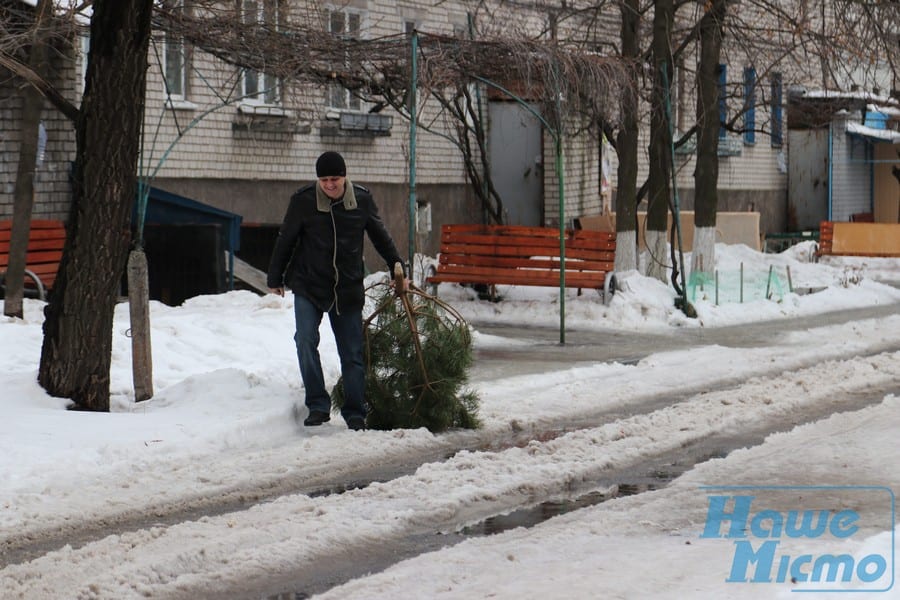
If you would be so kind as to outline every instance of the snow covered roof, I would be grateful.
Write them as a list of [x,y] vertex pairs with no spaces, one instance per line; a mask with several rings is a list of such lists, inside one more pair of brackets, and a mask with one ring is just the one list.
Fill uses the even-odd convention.
[[897,106],[897,100],[889,96],[860,90],[858,91],[822,90],[806,90],[802,95],[807,98],[826,98],[835,99],[840,98],[865,100],[876,104]]
[[[72,0],[56,0],[55,5],[57,8],[57,13],[60,14],[73,11],[79,4],[79,2]],[[79,23],[88,24],[92,13],[92,6],[89,4],[85,5],[81,2],[81,8],[75,15]],[[35,8],[37,4],[37,0],[21,0],[21,2]]]
[[846,131],[848,134],[857,135],[876,141],[884,141],[895,144],[900,143],[900,132],[887,129],[878,129],[866,126],[856,122],[848,122],[846,126]]

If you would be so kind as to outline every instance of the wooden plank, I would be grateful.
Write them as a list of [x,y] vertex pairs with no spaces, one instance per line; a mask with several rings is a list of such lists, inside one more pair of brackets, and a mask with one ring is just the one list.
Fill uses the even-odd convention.
[[[482,273],[478,272],[468,271],[463,273],[440,273],[429,278],[429,282],[436,283],[467,283],[474,284],[481,283],[491,285],[511,285],[534,286],[554,287],[559,285],[559,272],[542,275],[528,275],[520,271],[513,274],[508,271]],[[598,273],[591,277],[585,277],[581,275],[567,272],[565,286],[572,288],[581,288],[602,289],[605,278],[605,273]]]
[[[49,264],[58,264],[62,256],[62,250],[47,250],[49,251],[28,252],[26,256],[26,265]],[[8,266],[9,260],[9,253],[2,253],[0,256],[0,266],[4,267]]]
[[[502,243],[511,238],[523,238],[537,241],[541,243],[551,244],[559,241],[559,232],[552,230],[546,231],[542,234],[536,234],[529,231],[516,231],[500,232],[485,230],[477,230],[473,231],[442,231],[442,239],[448,239],[461,240],[465,239],[492,238]],[[615,233],[587,231],[589,230],[568,230],[562,238],[566,240],[584,240],[585,243],[611,241],[615,239]]]
[[875,256],[888,257],[900,257],[900,224],[855,222],[838,222],[833,224],[832,244],[830,252],[837,255]]
[[[559,230],[550,228],[507,226],[455,225],[443,225],[442,230],[442,239],[456,239],[466,236],[476,237],[481,236],[495,237],[502,241],[507,238],[522,237],[529,239],[549,242],[553,240],[559,241]],[[606,241],[615,239],[615,232],[604,232],[585,230],[565,230],[564,239],[576,239]]]
[[[267,274],[239,258],[234,256],[234,276],[256,290],[264,294],[268,293],[267,280]],[[229,253],[226,249],[225,254],[226,265],[229,258]]]
[[[510,225],[458,224],[444,224],[442,227],[442,233],[449,232],[465,232],[480,231],[503,235],[511,233],[517,233],[536,236],[558,236],[558,229],[553,227]],[[575,231],[593,234],[597,233],[614,234],[614,232],[603,232],[589,231],[577,229],[568,229],[564,231],[570,232]]]
[[[538,268],[559,269],[561,261],[557,258],[541,258],[543,259],[508,257],[484,256],[465,254],[448,254],[440,253],[439,264],[446,266],[452,265],[463,266],[485,266],[515,268]],[[566,260],[566,270],[589,271],[608,271],[613,270],[614,258],[610,256],[609,260],[596,261],[590,260]]]
[[58,263],[45,263],[41,264],[30,265],[26,268],[42,277],[42,281],[44,275],[51,275],[55,276],[58,271]]
[[[50,229],[50,230],[57,229],[65,230],[65,226],[63,222],[58,220],[44,220],[39,219],[30,221],[30,230],[32,231]],[[11,231],[12,225],[12,220],[0,220],[0,233]]]
[[[65,241],[63,238],[58,240],[45,240],[29,241],[27,248],[27,252],[32,252],[44,250],[62,250]],[[8,254],[10,249],[10,241],[0,241],[0,254]]]
[[[445,262],[454,261],[464,264],[468,262],[497,260],[502,261],[515,259],[521,261],[553,260],[560,261],[558,255],[536,256],[523,256],[511,253],[501,252],[470,252],[465,248],[446,246],[441,248],[439,262]],[[611,251],[580,251],[576,250],[566,255],[567,268],[578,268],[583,263],[613,263],[616,255]],[[530,266],[526,263],[521,266]]]
[[[441,240],[441,251],[451,251],[480,254],[497,254],[531,256],[559,256],[559,245],[550,245],[530,244],[523,238],[516,244],[499,244],[490,239],[484,239],[461,243],[456,240]],[[566,253],[579,253],[583,255],[589,255],[593,253],[610,253],[614,254],[615,248],[614,242],[607,242],[602,245],[566,245]]]

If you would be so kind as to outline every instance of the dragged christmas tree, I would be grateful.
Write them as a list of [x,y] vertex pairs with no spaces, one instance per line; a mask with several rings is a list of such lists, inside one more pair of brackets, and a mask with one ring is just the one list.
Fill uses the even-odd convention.
[[[366,374],[366,396],[371,409],[367,421],[367,427],[380,430],[424,427],[435,433],[454,428],[478,428],[478,397],[465,387],[473,357],[471,338],[467,323],[452,307],[412,285],[407,288],[400,273],[391,286],[387,281],[369,288],[366,293],[376,298],[376,308],[364,323]],[[343,381],[339,380],[332,393],[332,403],[338,410],[343,401]]]

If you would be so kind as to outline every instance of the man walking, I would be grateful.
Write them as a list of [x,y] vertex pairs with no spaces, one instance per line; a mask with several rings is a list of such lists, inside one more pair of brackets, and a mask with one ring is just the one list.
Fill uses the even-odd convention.
[[344,386],[344,402],[341,413],[349,428],[356,430],[364,429],[368,409],[365,398],[365,371],[363,347],[362,311],[364,303],[364,285],[363,246],[365,233],[387,263],[389,273],[393,272],[394,265],[402,262],[395,245],[379,216],[377,207],[369,190],[347,180],[345,160],[338,152],[328,151],[316,160],[317,181],[298,190],[292,197],[273,250],[267,276],[267,284],[272,292],[284,296],[285,285],[294,292],[296,330],[295,339],[301,375],[305,389],[305,403],[309,411],[303,425],[317,426],[330,420],[330,398],[325,386],[319,351],[319,328],[323,314],[328,314],[339,355]]

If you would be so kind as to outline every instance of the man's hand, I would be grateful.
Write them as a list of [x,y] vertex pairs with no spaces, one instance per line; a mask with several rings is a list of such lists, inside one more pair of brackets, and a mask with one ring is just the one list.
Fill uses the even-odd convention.
[[276,294],[283,297],[284,295],[284,289],[283,287],[279,287],[277,288],[269,288],[269,292],[272,293]]
[[394,289],[395,294],[408,291],[410,283],[408,279],[404,275],[404,271],[402,266],[399,262],[394,265],[394,276],[391,285]]

